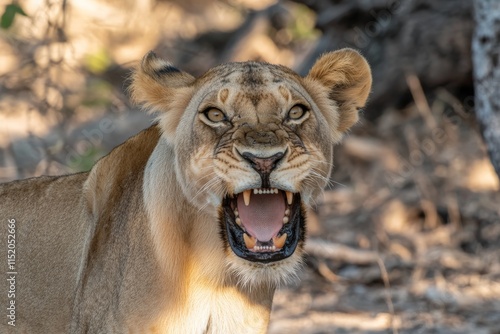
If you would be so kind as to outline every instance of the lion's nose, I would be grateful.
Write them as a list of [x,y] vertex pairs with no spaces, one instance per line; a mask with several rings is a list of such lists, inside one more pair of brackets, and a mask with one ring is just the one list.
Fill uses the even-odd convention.
[[284,157],[284,152],[279,152],[271,156],[267,157],[258,157],[253,154],[249,152],[241,152],[241,156],[250,163],[253,168],[260,174],[263,180],[269,176],[269,175],[276,166],[280,159]]

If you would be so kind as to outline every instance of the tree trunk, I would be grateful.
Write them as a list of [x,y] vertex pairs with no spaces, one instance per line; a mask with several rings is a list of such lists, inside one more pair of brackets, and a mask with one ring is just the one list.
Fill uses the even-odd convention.
[[478,121],[480,125],[483,137],[486,143],[491,160],[497,174],[500,178],[500,1],[496,0],[475,0],[474,3],[476,27],[472,43],[475,92],[475,110]]

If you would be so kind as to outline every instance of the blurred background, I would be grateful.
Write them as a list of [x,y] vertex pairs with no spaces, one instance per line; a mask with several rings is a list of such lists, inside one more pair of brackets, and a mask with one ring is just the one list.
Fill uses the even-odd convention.
[[361,121],[336,149],[331,184],[310,214],[308,253],[299,282],[281,287],[276,296],[269,333],[500,333],[500,208],[499,181],[490,162],[475,118],[471,50],[474,25],[472,0],[304,0],[288,1],[266,0],[69,0],[0,0],[0,183],[44,174],[55,175],[87,170],[112,148],[151,124],[152,118],[129,103],[125,87],[131,70],[149,49],[183,69],[197,76],[215,65],[230,61],[257,60],[286,65],[305,75],[320,53],[344,47],[356,48],[368,59],[373,69],[374,87]]

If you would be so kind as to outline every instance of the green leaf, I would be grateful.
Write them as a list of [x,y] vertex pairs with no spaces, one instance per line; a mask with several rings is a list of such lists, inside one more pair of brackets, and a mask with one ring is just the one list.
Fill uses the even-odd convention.
[[104,72],[111,65],[112,61],[106,49],[102,48],[97,51],[86,55],[84,62],[89,71],[95,74],[100,74]]
[[6,29],[10,28],[14,21],[16,14],[24,16],[28,16],[27,15],[21,7],[17,4],[10,4],[5,7],[5,8],[4,12],[1,17],[0,20],[0,27],[4,29]]

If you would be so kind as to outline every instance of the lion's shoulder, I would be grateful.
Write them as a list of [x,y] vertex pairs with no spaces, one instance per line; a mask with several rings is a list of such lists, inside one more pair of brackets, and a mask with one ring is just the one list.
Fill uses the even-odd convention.
[[94,213],[103,212],[105,207],[114,208],[116,203],[124,198],[124,193],[137,193],[138,189],[142,189],[142,184],[143,174],[149,159],[160,138],[161,134],[160,129],[156,123],[128,140],[114,149],[107,155],[100,159],[92,168],[84,185],[84,197],[86,200],[89,211]]

